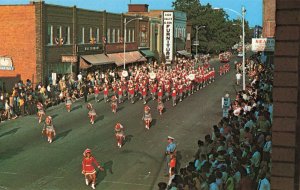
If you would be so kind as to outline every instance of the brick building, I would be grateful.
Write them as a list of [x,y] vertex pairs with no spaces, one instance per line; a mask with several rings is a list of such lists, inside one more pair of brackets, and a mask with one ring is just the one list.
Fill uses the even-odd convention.
[[[272,0],[273,4],[269,9],[272,14],[276,15],[276,26],[274,34],[270,28],[271,33],[266,33],[272,35],[276,34],[276,41],[274,63],[275,68],[274,75],[274,88],[273,92],[274,106],[274,119],[272,131],[272,165],[271,190],[298,190],[300,182],[300,131],[299,124],[300,113],[299,104],[300,100],[299,91],[300,78],[299,75],[300,61],[299,57],[300,53],[300,1],[294,0],[289,1],[281,0],[274,1]],[[268,29],[264,27],[264,32]]]
[[[150,31],[150,40],[151,44],[149,48],[152,52],[157,52],[160,58],[164,56],[168,58],[169,56],[165,54],[170,54],[170,62],[178,52],[184,55],[191,55],[188,53],[191,49],[191,45],[190,36],[191,26],[187,21],[186,13],[178,11],[170,10],[148,10],[148,4],[129,4],[128,9],[128,15],[137,15],[149,17],[150,21],[149,23]],[[171,19],[171,36],[166,37],[166,26],[165,21],[166,15],[171,15],[166,19]],[[166,52],[166,48],[166,43],[171,43],[170,48],[167,48],[171,50],[171,51]],[[170,42],[166,42],[167,38],[172,40]]]
[[[17,80],[24,80],[29,79],[35,84],[39,82],[46,82],[53,73],[61,74],[74,73],[92,66],[115,65],[119,66],[123,64],[123,60],[127,63],[147,61],[138,50],[139,37],[137,28],[148,23],[147,19],[143,20],[135,20],[127,24],[127,34],[124,40],[124,19],[130,20],[137,17],[118,14],[108,13],[104,11],[93,11],[81,9],[75,7],[68,7],[46,4],[43,2],[32,2],[27,5],[14,5],[0,6],[1,17],[0,28],[0,39],[1,43],[0,52],[0,79],[5,82],[8,89]],[[126,39],[126,53],[124,58],[124,48],[123,43]],[[150,43],[146,39],[147,45]]]
[[276,1],[277,0],[263,0],[263,37],[268,38],[273,38],[275,35],[275,25],[276,27],[275,19]]

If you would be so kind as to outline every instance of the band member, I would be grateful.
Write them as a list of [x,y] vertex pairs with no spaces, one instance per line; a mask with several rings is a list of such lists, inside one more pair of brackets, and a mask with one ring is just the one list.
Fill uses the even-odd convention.
[[165,94],[167,102],[169,99],[171,88],[170,84],[169,83],[168,81],[165,85]]
[[87,106],[88,111],[89,109],[88,116],[90,118],[90,122],[93,126],[95,120],[96,114],[97,116],[96,112],[91,103],[88,103]]
[[177,94],[176,90],[174,87],[172,90],[172,95],[171,93],[172,96],[173,106],[176,106]]
[[162,101],[163,100],[158,99],[158,103],[157,110],[158,110],[160,115],[162,115],[163,109],[164,109],[164,105]]
[[114,94],[114,96],[112,96],[111,100],[111,104],[112,112],[115,114],[117,110],[117,98]]
[[142,92],[143,104],[146,104],[147,103],[146,99],[147,93],[147,88],[145,87],[143,87]]
[[45,117],[45,113],[43,104],[40,102],[38,102],[37,105],[38,113],[37,113],[39,120],[39,122],[40,124],[44,115]]
[[105,103],[109,101],[108,100],[109,89],[107,85],[105,85],[103,91],[104,97],[104,101]]
[[128,98],[131,102],[133,105],[134,101],[134,94],[135,92],[133,86],[129,86],[128,93],[129,91],[129,95]]
[[181,84],[178,85],[179,97],[179,101],[182,102],[183,94],[183,85]]
[[156,98],[157,87],[156,84],[153,84],[151,89],[152,99],[153,100],[157,99]]
[[119,103],[118,101],[119,104],[123,102],[122,95],[123,97],[123,92],[121,87],[119,87],[118,92],[118,97]]
[[120,148],[121,148],[125,139],[124,128],[120,123],[117,123],[115,126],[115,134],[117,142],[117,146]]
[[66,108],[69,113],[71,110],[72,100],[70,95],[68,94],[65,102]]
[[163,91],[162,88],[159,88],[157,95],[158,93],[158,99],[161,100],[162,100],[163,95]]
[[95,102],[99,102],[100,100],[99,96],[100,92],[100,89],[98,85],[95,85],[94,88],[94,90]]
[[52,122],[52,118],[51,116],[47,116],[45,120],[45,122],[42,132],[42,134],[48,138],[48,142],[51,143],[52,143],[53,139],[56,135],[56,132]]
[[144,113],[142,119],[143,121],[144,119],[145,124],[145,128],[149,130],[150,128],[151,123],[152,119],[152,117],[150,112],[150,108],[147,104],[144,108]]
[[104,168],[99,165],[96,159],[92,156],[91,151],[90,149],[86,149],[83,154],[82,165],[82,173],[85,177],[85,181],[86,185],[89,185],[91,181],[92,183],[91,185],[92,189],[95,189],[96,175],[96,171],[94,167],[95,166],[101,170],[99,171],[104,171]]

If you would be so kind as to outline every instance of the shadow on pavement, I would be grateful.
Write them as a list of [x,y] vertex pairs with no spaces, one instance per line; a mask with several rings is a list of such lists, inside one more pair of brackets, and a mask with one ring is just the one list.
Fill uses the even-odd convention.
[[78,105],[74,107],[71,111],[78,110],[76,109],[83,108],[83,105]]
[[118,107],[117,112],[118,112],[124,109],[124,105],[123,107]]
[[1,157],[0,155],[0,161],[7,159],[9,159],[23,151],[23,148],[21,147],[16,148],[12,149],[13,148],[8,149],[5,151],[0,153]]
[[61,138],[64,138],[73,130],[71,129],[68,130],[60,133],[56,136],[55,140],[57,140]]
[[179,168],[181,168],[181,164],[182,156],[180,151],[177,151],[176,154],[176,166],[177,170]]
[[20,128],[16,128],[14,129],[13,129],[0,135],[0,138],[7,135],[15,134]]
[[97,117],[96,116],[95,123],[98,123],[96,122],[104,119],[104,115],[101,115]]
[[53,114],[55,115],[51,115],[52,119],[56,118],[58,115],[59,114]]
[[125,139],[123,144],[127,144],[127,142],[130,142],[133,136],[134,135],[126,135]]
[[157,119],[152,119],[151,126],[155,126],[157,121]]
[[108,172],[111,174],[113,174],[112,165],[113,167],[113,161],[111,161],[113,160],[109,161],[103,164],[104,171],[103,172],[99,171],[101,172],[97,172],[97,180],[96,185],[97,185],[103,181],[105,177],[106,177]]

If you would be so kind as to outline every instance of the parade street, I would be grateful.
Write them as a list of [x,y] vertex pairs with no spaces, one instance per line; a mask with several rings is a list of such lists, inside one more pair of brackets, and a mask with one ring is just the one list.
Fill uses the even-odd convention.
[[[97,161],[105,168],[104,172],[97,172],[96,189],[129,190],[145,190],[156,189],[158,181],[168,181],[168,177],[164,177],[164,169],[166,164],[164,156],[168,135],[174,137],[177,144],[177,169],[193,160],[193,156],[197,148],[197,139],[203,139],[205,134],[210,133],[210,128],[222,117],[221,98],[228,92],[232,99],[235,92],[235,72],[232,60],[230,72],[220,77],[218,73],[220,62],[212,63],[216,70],[216,81],[178,103],[176,107],[172,107],[171,100],[165,103],[166,110],[161,117],[156,110],[157,101],[149,100],[153,120],[150,130],[145,129],[142,116],[144,106],[140,100],[133,104],[128,101],[119,105],[118,111],[115,115],[111,112],[110,103],[99,102],[95,104],[94,97],[90,96],[89,100],[95,107],[98,116],[93,126],[89,122],[86,106],[82,99],[72,105],[72,111],[68,113],[63,104],[53,107],[46,111],[46,114],[52,116],[57,135],[52,144],[48,143],[46,138],[41,133],[43,124],[38,124],[37,115],[28,116],[0,123],[0,189],[46,189],[50,190],[63,189],[90,189],[84,182],[84,177],[81,173],[81,167],[82,153],[86,148],[90,148]],[[126,143],[121,149],[117,147],[114,131],[114,126],[118,121],[125,127]]]

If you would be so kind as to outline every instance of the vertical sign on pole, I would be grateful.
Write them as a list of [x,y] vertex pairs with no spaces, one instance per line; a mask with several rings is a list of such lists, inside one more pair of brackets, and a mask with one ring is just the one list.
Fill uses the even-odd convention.
[[163,40],[163,52],[165,56],[166,60],[166,63],[169,64],[172,62],[173,58],[173,33],[174,13],[172,12],[164,12],[163,17],[164,24],[163,26],[164,30],[163,35],[164,35]]

